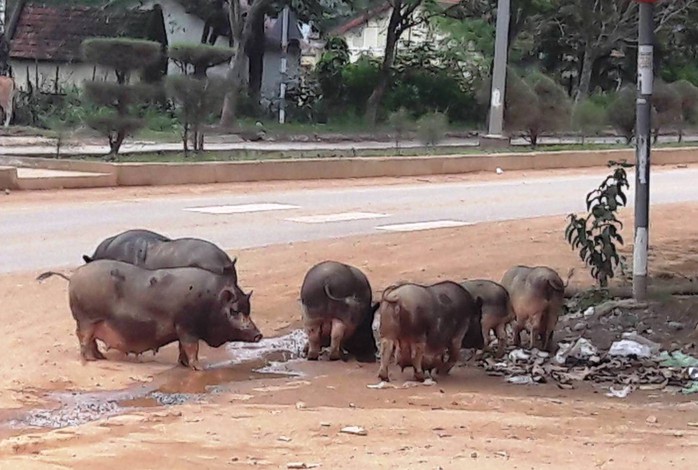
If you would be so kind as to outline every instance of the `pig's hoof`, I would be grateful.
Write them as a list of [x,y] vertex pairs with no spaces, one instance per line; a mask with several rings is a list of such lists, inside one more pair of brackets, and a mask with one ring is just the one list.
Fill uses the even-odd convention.
[[337,361],[342,359],[342,355],[341,352],[336,352],[334,351],[330,353],[329,358],[330,361]]
[[420,382],[424,382],[425,378],[424,373],[422,373],[416,372],[414,375],[414,380]]
[[379,379],[385,382],[389,382],[390,380],[388,374],[382,374],[382,373],[378,375]]
[[319,358],[319,353],[313,352],[307,354],[307,360],[312,361],[317,361]]
[[202,371],[203,369],[202,365],[197,361],[195,362],[190,363],[189,367],[194,371]]

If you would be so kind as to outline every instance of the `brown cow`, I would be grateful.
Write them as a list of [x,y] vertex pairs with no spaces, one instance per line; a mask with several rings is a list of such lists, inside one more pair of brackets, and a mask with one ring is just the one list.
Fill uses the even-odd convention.
[[13,102],[16,91],[15,83],[13,77],[4,76],[0,76],[0,107],[3,111],[5,116],[4,123],[4,127],[8,127],[13,113]]

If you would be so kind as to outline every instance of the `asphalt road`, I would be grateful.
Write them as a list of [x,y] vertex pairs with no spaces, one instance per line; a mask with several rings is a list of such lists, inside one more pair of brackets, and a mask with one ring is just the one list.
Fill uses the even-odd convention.
[[[435,222],[444,225],[467,224],[565,214],[584,209],[585,194],[597,185],[608,170],[600,169],[598,173],[483,182],[424,183],[386,186],[299,190],[242,195],[200,196],[156,196],[140,199],[114,199],[109,201],[14,205],[0,209],[0,273],[80,265],[82,254],[90,254],[102,239],[129,228],[143,227],[162,232],[172,237],[193,236],[208,239],[227,249],[240,249],[274,244],[415,229],[394,225]],[[698,168],[659,170],[651,176],[652,204],[698,201]],[[331,214],[330,221],[317,219]],[[276,204],[281,206],[260,206],[260,204]]]

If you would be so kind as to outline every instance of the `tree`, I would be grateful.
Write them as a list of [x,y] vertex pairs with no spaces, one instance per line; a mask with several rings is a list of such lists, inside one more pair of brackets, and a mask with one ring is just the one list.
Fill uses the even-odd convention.
[[233,53],[232,49],[201,44],[175,44],[170,47],[169,56],[180,67],[184,74],[179,76],[169,76],[167,82],[167,90],[172,99],[179,105],[179,113],[182,126],[182,136],[185,156],[188,155],[188,145],[190,130],[194,151],[198,152],[204,149],[204,134],[201,127],[207,117],[217,110],[225,93],[225,80],[207,77],[207,69],[230,60]]
[[87,98],[102,109],[87,118],[88,125],[105,135],[108,139],[110,147],[108,158],[115,158],[126,136],[131,134],[142,126],[142,120],[136,117],[133,107],[147,98],[156,94],[156,87],[142,83],[130,84],[129,80],[132,73],[143,69],[159,60],[161,55],[161,46],[158,42],[123,38],[96,38],[83,41],[82,52],[85,61],[113,69],[116,77],[116,82],[100,81],[85,81],[84,87]]
[[438,5],[437,0],[387,0],[391,10],[386,32],[386,41],[383,59],[377,81],[367,103],[365,117],[368,124],[373,125],[377,122],[378,110],[389,85],[391,72],[395,59],[397,45],[400,38],[403,33],[414,26],[428,22],[430,18],[443,14],[451,9],[455,8],[458,4],[454,4],[445,8]]
[[[549,28],[558,30],[560,38],[574,52],[574,56],[578,59],[579,79],[576,96],[577,101],[589,96],[592,90],[592,76],[595,64],[601,58],[611,53],[613,49],[636,45],[638,14],[638,8],[636,0],[559,0],[559,4],[546,22]],[[660,0],[657,5],[655,33],[682,23],[682,15],[698,6],[698,0]]]

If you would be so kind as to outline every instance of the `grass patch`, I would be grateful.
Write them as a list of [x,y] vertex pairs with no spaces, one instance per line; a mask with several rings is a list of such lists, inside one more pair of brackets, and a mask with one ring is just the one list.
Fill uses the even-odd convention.
[[[505,148],[484,150],[478,147],[470,146],[461,146],[428,148],[421,147],[417,148],[400,149],[399,153],[393,149],[339,150],[268,151],[250,150],[218,151],[205,151],[185,158],[183,152],[157,152],[122,154],[118,155],[118,161],[123,162],[198,162],[221,161],[247,161],[264,160],[297,159],[347,158],[352,157],[391,157],[395,158],[419,156],[458,155],[481,155],[507,153],[523,153],[555,151],[610,150],[633,149],[623,144],[569,144],[567,145],[542,145],[535,148],[528,146],[517,146]],[[88,156],[80,158],[90,160],[100,160],[103,156]],[[668,144],[661,147],[675,147],[680,146],[675,144]]]

